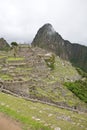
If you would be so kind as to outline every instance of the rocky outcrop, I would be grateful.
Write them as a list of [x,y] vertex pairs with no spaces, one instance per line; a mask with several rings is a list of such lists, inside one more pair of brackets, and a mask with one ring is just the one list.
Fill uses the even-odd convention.
[[32,43],[32,46],[37,46],[48,50],[49,51],[55,52],[55,53],[63,59],[71,61],[72,64],[76,66],[81,68],[82,69],[87,72],[87,47],[82,45],[76,44],[74,43],[73,45],[72,43],[68,41],[63,39],[53,28],[51,24],[45,24],[44,26],[39,29]]
[[10,47],[6,40],[4,38],[0,38],[0,50],[8,50]]

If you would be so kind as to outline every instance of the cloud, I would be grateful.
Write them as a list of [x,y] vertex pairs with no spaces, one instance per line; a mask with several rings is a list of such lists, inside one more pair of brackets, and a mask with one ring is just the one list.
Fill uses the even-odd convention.
[[87,19],[86,15],[87,9],[87,0],[45,0],[4,0],[0,0],[0,37],[4,37],[9,42],[13,41],[22,42],[31,42],[34,37],[36,33],[41,26],[46,23],[51,23],[56,31],[61,34],[63,38],[66,39],[70,40],[72,42],[79,42],[79,43],[87,45],[87,35],[86,37],[87,31]]

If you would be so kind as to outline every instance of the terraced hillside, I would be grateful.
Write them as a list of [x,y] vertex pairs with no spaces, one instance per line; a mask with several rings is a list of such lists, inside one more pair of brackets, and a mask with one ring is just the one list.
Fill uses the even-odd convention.
[[47,65],[44,59],[44,55],[48,53],[44,50],[36,47],[37,48],[33,48],[28,46],[19,46],[19,48],[17,52],[17,56],[15,58],[13,52],[14,51],[6,52],[1,52],[0,57],[0,63],[1,61],[0,68],[0,87],[1,91],[9,90],[11,92],[20,96],[22,96],[28,98],[36,99],[41,101],[50,103],[55,104],[59,106],[69,108],[78,110],[82,111],[86,110],[86,105],[81,101],[70,91],[63,85],[66,81],[72,82],[76,80],[79,80],[81,77],[76,70],[70,63],[65,61],[61,59],[57,56],[55,56],[55,61],[54,68],[52,71]]

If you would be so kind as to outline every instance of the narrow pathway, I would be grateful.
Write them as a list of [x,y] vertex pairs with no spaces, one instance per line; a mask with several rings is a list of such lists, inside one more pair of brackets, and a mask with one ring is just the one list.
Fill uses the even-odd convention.
[[22,130],[21,127],[17,122],[3,114],[4,113],[0,113],[0,130]]

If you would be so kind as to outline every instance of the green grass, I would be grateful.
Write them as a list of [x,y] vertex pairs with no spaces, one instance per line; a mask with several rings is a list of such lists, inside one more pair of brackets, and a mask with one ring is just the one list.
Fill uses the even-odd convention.
[[48,83],[48,87],[42,87],[44,88],[37,87],[36,86],[34,90],[32,87],[30,91],[29,89],[29,93],[32,97],[42,100],[54,102],[55,104],[58,103],[64,103],[71,107],[76,107],[74,106],[79,107],[82,105],[84,110],[85,108],[86,110],[86,105],[83,101],[79,100],[77,96],[73,95],[73,93],[66,88],[66,87],[62,85],[61,89],[60,87],[56,87],[56,89],[51,87],[53,85],[50,86]]
[[82,70],[79,68],[77,68],[78,73],[83,77],[86,77],[87,79],[87,73]]
[[77,76],[78,78],[79,75],[74,67],[68,62],[64,60],[62,60],[58,57],[56,57],[55,64],[55,68],[51,73],[52,76],[54,76],[55,80],[61,82],[62,81],[63,82],[67,80],[67,79],[70,80],[74,77]]
[[[87,114],[81,113],[80,114],[70,111],[46,105],[47,104],[34,103],[29,101],[25,101],[25,100],[20,98],[14,97],[13,96],[2,93],[0,93],[0,112],[2,112],[21,122],[23,127],[23,129],[28,130],[54,130],[54,128],[59,127],[62,129],[60,130],[86,130],[87,126]],[[49,126],[44,126],[47,125]]]
[[87,80],[81,81],[82,80],[78,80],[80,81],[70,82],[65,83],[65,84],[69,90],[70,90],[78,97],[83,101],[86,103],[87,103]]
[[[45,126],[41,123],[37,121],[33,120],[31,114],[32,116],[32,112],[30,115],[31,110],[30,112],[30,108],[28,111],[29,106],[28,108],[26,108],[29,103],[27,105],[27,101],[13,97],[9,95],[1,94],[0,92],[0,100],[1,98],[0,103],[0,111],[10,116],[15,119],[20,121],[23,125],[23,128],[26,129],[31,128],[29,129],[36,130],[42,130],[40,129],[46,130],[50,130],[50,128]],[[5,101],[5,97],[7,97],[6,101],[7,100],[6,102]],[[3,105],[2,106],[2,101],[3,103],[3,104],[5,103],[5,105]],[[12,102],[13,99],[13,104]],[[30,105],[32,108],[31,104]]]
[[6,58],[6,56],[1,55],[3,56],[1,56],[0,54],[0,59]]
[[15,57],[17,58],[13,57],[10,57],[6,60],[9,61],[23,61],[25,59],[22,57]]
[[13,78],[8,74],[0,74],[0,78],[3,80],[12,80]]
[[77,69],[77,70],[82,77],[82,79],[74,82],[65,82],[64,85],[68,87],[67,88],[71,91],[78,97],[83,101],[86,103],[87,103],[87,73],[78,68]]

